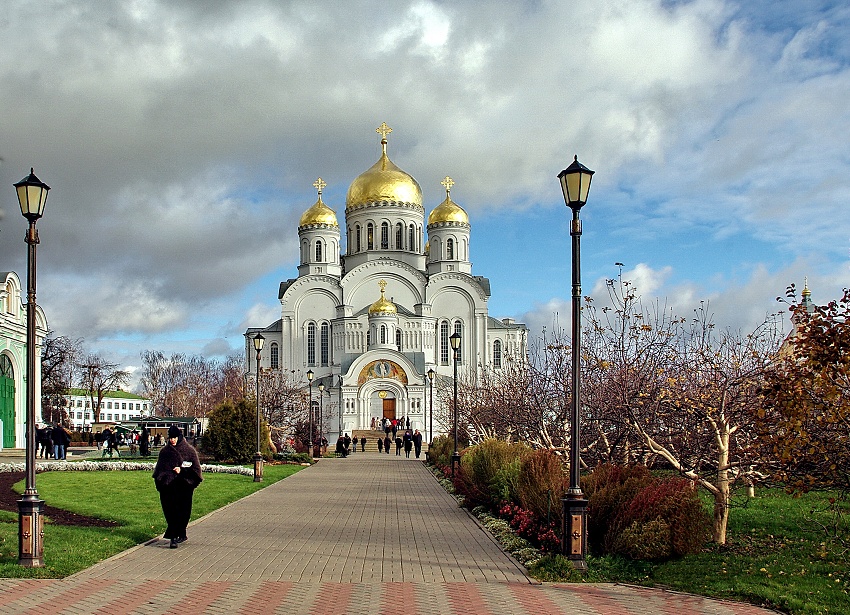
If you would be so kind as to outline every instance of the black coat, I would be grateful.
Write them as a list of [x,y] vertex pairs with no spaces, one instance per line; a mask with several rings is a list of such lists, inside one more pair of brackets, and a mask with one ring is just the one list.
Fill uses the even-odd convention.
[[[160,494],[160,500],[167,526],[163,538],[185,538],[187,525],[191,517],[193,491],[203,479],[197,453],[181,436],[176,445],[167,444],[160,451],[153,475],[156,487]],[[174,471],[175,466],[181,468],[179,473]]]

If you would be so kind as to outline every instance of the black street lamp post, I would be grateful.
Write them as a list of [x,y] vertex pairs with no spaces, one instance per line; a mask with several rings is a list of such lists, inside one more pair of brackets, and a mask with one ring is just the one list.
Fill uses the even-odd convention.
[[312,459],[314,454],[313,443],[313,418],[312,395],[312,383],[314,375],[313,370],[308,370],[306,375],[307,375],[309,390],[309,399],[308,422],[309,426],[308,443],[308,453]]
[[44,501],[40,499],[36,487],[35,467],[36,379],[36,308],[36,247],[39,241],[35,223],[43,214],[48,192],[50,188],[36,177],[32,168],[30,174],[19,182],[14,184],[23,216],[29,221],[29,227],[25,237],[25,242],[28,246],[27,291],[27,339],[26,354],[27,358],[26,389],[26,485],[22,499],[18,500],[19,522],[19,553],[18,564],[27,567],[44,567],[43,546],[43,521],[42,516]]
[[449,338],[450,344],[453,351],[454,379],[453,410],[453,428],[454,450],[451,458],[452,478],[454,479],[457,465],[459,465],[460,457],[458,450],[458,411],[457,404],[458,400],[457,385],[457,368],[459,356],[459,349],[461,341],[461,336],[459,332],[455,331]]
[[433,383],[435,372],[433,369],[429,369],[427,373],[429,380],[430,384],[429,419],[429,431],[430,439],[428,440],[429,444],[429,451],[431,445],[433,442]]
[[319,406],[318,410],[319,414],[318,423],[318,433],[319,457],[322,458],[323,446],[323,397],[325,386],[323,382],[318,385],[319,393]]
[[577,155],[571,164],[558,174],[566,204],[573,213],[570,230],[572,241],[572,348],[571,367],[572,384],[570,462],[570,484],[566,497],[562,499],[563,514],[561,535],[562,543],[562,552],[573,564],[576,569],[586,572],[587,536],[587,500],[582,492],[580,484],[580,419],[581,299],[580,258],[580,238],[582,231],[579,211],[586,202],[593,172],[577,161]]
[[254,458],[254,473],[253,482],[261,482],[263,477],[263,459],[261,451],[261,422],[260,399],[260,367],[261,353],[264,343],[264,337],[258,333],[253,339],[254,346],[256,351],[256,403],[257,407],[256,428],[256,452]]

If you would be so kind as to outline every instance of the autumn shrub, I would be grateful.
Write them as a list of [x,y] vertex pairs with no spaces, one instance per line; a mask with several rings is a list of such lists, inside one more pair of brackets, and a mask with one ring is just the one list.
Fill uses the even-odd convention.
[[645,466],[638,465],[628,466],[609,464],[604,464],[599,466],[590,474],[582,478],[582,489],[589,501],[587,510],[588,538],[588,549],[593,555],[598,556],[614,552],[614,543],[616,538],[623,529],[622,524],[623,512],[630,504],[635,495],[653,480],[651,474]]
[[566,492],[568,485],[568,479],[565,473],[561,458],[548,449],[539,449],[524,455],[516,484],[516,502],[525,509],[531,511],[541,519],[560,527],[562,514],[561,499]]
[[523,457],[530,451],[525,445],[495,439],[491,439],[465,450],[461,459],[460,468],[455,477],[455,487],[460,494],[464,496],[470,508],[481,505],[495,511],[503,500],[513,500],[516,490],[516,484]]
[[436,467],[444,470],[451,467],[451,456],[453,452],[453,439],[446,435],[442,435],[433,439],[427,454],[428,461]]

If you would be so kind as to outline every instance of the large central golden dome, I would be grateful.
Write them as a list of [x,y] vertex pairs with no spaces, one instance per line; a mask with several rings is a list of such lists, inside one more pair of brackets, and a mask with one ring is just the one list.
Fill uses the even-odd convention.
[[391,130],[385,124],[377,130],[383,137],[381,141],[383,151],[379,160],[369,169],[357,177],[350,185],[346,199],[346,209],[350,210],[370,203],[385,201],[422,207],[422,193],[418,182],[410,175],[394,164],[388,157],[386,152],[387,146],[386,134]]

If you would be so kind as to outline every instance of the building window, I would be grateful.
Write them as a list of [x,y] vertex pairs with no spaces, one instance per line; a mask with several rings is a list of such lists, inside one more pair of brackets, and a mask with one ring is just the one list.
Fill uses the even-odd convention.
[[411,252],[415,249],[414,240],[415,234],[414,225],[411,224],[409,227],[408,236],[408,248]]
[[450,347],[449,342],[449,325],[447,321],[443,321],[440,325],[440,360],[443,365],[449,365],[449,351]]
[[126,402],[123,402],[121,405],[121,409],[124,410],[128,409],[127,408],[127,406]]
[[107,417],[107,421],[111,421],[112,419],[112,415],[111,413],[106,415]]
[[270,355],[271,369],[279,369],[279,349],[277,343],[272,343],[270,349]]
[[317,240],[315,246],[315,258],[316,262],[322,262],[322,246],[321,241]]
[[311,323],[308,325],[307,338],[307,363],[311,366],[316,366],[316,355],[315,351],[316,339],[316,327],[315,323]]
[[357,224],[355,234],[356,232],[356,252],[360,252],[361,250],[361,229],[359,224],[358,226]]
[[370,250],[374,249],[374,226],[371,222],[367,226],[367,249]]
[[402,350],[402,333],[400,329],[396,329],[396,346],[398,351],[401,352]]
[[395,247],[397,250],[401,250],[404,248],[403,243],[403,225],[400,223],[398,223],[396,229],[396,236],[395,240],[396,244]]
[[446,256],[447,260],[454,260],[454,240],[450,238],[446,242]]
[[329,363],[329,323],[323,323],[321,327],[321,365],[326,367]]
[[77,400],[77,407],[82,407],[82,400]]
[[498,369],[502,367],[502,345],[500,340],[495,340],[493,348],[493,361],[494,367]]
[[82,419],[82,412],[77,412],[76,415],[77,415],[76,418],[78,419]]
[[389,241],[388,237],[389,231],[389,226],[387,222],[383,222],[381,226],[381,249],[385,250],[389,248]]
[[386,344],[387,342],[387,332],[386,327],[385,325],[381,325],[380,334],[380,343],[382,344]]
[[458,364],[463,364],[463,335],[462,325],[460,321],[456,321],[454,324],[454,332],[461,335],[461,344],[457,351],[457,358]]

